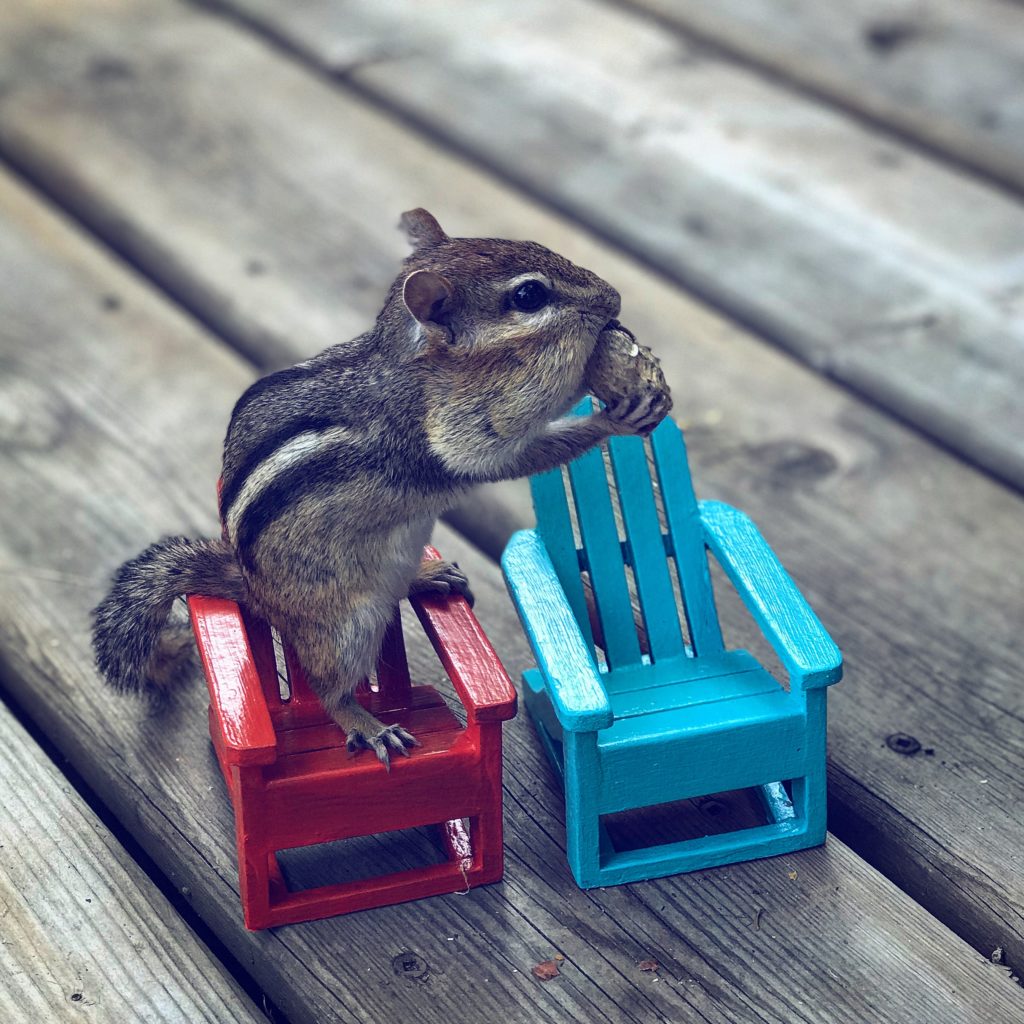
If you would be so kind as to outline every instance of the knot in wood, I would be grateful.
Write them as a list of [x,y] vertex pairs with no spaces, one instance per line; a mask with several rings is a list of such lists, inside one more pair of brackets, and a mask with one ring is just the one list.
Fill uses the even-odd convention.
[[395,975],[415,980],[422,980],[427,976],[429,969],[427,964],[414,952],[406,950],[399,953],[392,960],[392,967]]
[[723,801],[717,798],[706,798],[699,803],[699,809],[704,813],[713,817],[717,817],[728,811],[728,805]]
[[886,745],[895,752],[904,756],[912,756],[918,753],[922,749],[921,744],[915,737],[902,733],[895,733],[886,737]]

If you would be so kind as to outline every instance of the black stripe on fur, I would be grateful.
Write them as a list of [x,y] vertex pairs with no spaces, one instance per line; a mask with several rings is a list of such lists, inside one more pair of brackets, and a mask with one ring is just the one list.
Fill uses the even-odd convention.
[[241,514],[235,540],[239,558],[248,569],[255,571],[254,548],[264,530],[291,506],[313,493],[330,493],[360,473],[373,469],[367,462],[366,455],[352,445],[341,444],[303,460],[281,472],[254,496]]
[[321,416],[304,416],[286,421],[257,445],[237,468],[226,471],[222,484],[220,507],[221,520],[226,521],[232,505],[249,476],[259,464],[272,455],[279,448],[297,435],[311,431],[321,432],[333,426],[339,425],[337,421]]
[[257,380],[245,390],[236,402],[229,421],[233,422],[242,415],[245,410],[269,391],[277,390],[297,381],[306,380],[316,375],[318,371],[312,367],[296,365],[267,375]]

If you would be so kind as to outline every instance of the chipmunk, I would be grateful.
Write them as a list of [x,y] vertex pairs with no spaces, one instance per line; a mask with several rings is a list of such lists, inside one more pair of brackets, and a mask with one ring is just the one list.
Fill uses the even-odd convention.
[[418,740],[398,725],[384,725],[359,704],[354,690],[376,665],[385,629],[401,597],[426,592],[471,594],[467,578],[454,563],[421,558],[436,518],[476,484],[535,474],[571,460],[612,435],[646,433],[667,413],[669,399],[621,401],[587,417],[560,419],[586,391],[585,370],[601,331],[619,314],[620,295],[601,278],[534,242],[449,237],[430,213],[420,208],[401,215],[412,248],[371,331],[253,383],[233,408],[224,445],[220,508],[224,539],[163,538],[116,571],[110,592],[93,612],[93,644],[100,673],[119,691],[160,692],[178,683],[182,637],[167,626],[172,603],[180,594],[199,593],[240,601],[270,622],[293,647],[325,709],[345,732],[349,751],[370,748],[387,768],[392,752],[407,755]]

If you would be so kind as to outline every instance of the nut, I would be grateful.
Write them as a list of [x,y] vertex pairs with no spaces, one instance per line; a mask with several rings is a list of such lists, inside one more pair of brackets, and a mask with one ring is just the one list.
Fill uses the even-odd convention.
[[585,375],[589,388],[594,395],[609,405],[625,398],[641,397],[651,390],[669,396],[669,389],[658,361],[648,347],[640,345],[633,334],[616,320],[612,320],[601,332],[587,366]]

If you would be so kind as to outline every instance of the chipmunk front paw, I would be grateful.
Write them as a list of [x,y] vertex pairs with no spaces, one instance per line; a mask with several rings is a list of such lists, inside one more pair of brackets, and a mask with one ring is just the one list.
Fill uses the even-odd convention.
[[374,733],[355,730],[347,734],[346,748],[350,754],[363,749],[369,749],[373,751],[386,770],[390,772],[390,753],[395,752],[407,757],[409,756],[409,748],[422,745],[409,731],[396,724],[386,726],[378,722],[379,730]]
[[417,575],[410,585],[409,595],[428,593],[445,595],[456,593],[466,598],[471,607],[475,603],[475,598],[469,584],[468,578],[456,563],[440,559],[423,560]]
[[672,402],[670,395],[666,392],[652,389],[643,394],[620,398],[605,408],[605,415],[610,422],[613,433],[620,435],[634,435],[647,436],[655,429],[671,408]]

